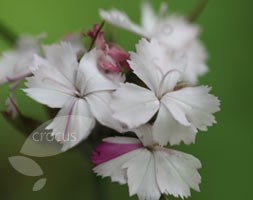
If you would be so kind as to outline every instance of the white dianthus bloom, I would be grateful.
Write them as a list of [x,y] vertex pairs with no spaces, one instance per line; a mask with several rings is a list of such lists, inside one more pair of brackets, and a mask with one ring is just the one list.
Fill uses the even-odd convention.
[[156,38],[159,43],[165,46],[169,51],[173,51],[175,55],[184,55],[186,61],[186,69],[185,73],[183,77],[184,81],[188,82],[192,84],[196,84],[199,76],[204,75],[208,70],[208,69],[205,63],[207,59],[207,54],[203,46],[198,39],[199,32],[200,32],[198,27],[189,23],[182,17],[176,15],[166,16],[165,13],[167,9],[166,5],[162,3],[159,14],[156,15],[151,6],[151,5],[146,2],[142,4],[141,21],[141,25],[136,24],[132,22],[126,14],[122,12],[115,9],[108,11],[100,10],[100,16],[105,20],[111,24],[122,28],[135,33],[139,35],[148,39]]
[[93,152],[92,159],[93,163],[97,166],[92,170],[98,175],[104,177],[111,177],[112,182],[118,182],[121,184],[128,184],[130,196],[137,194],[140,200],[159,200],[162,194],[167,195],[171,195],[182,198],[191,196],[191,188],[199,192],[199,185],[201,181],[201,177],[197,170],[202,167],[199,160],[193,156],[182,152],[162,147],[153,143],[152,136],[152,131],[150,125],[145,125],[136,130],[136,132],[140,139],[125,137],[106,138],[100,146]]
[[145,83],[148,89],[130,83],[122,84],[113,94],[111,105],[114,118],[127,125],[130,130],[148,122],[158,112],[157,117],[153,125],[155,141],[162,145],[169,143],[172,145],[180,143],[182,141],[188,144],[194,142],[196,133],[198,129],[204,131],[216,121],[212,113],[219,111],[219,100],[214,96],[209,94],[210,88],[205,86],[191,87],[182,87],[178,84],[182,79],[182,73],[176,65],[181,63],[176,60],[167,58],[164,53],[163,50],[155,40],[148,41],[143,38],[137,46],[137,53],[131,53],[129,64],[134,73]]
[[40,50],[40,37],[36,38],[30,37],[32,36],[24,36],[20,38],[19,38],[16,49],[5,52],[4,52],[0,58],[0,85],[6,83],[12,82],[16,82],[22,80],[27,76],[31,74],[31,72],[29,68],[30,63],[31,63],[33,58],[33,54],[38,54]]
[[47,128],[53,130],[52,134],[56,136],[57,141],[63,143],[63,150],[66,150],[78,144],[79,142],[88,137],[95,124],[96,118],[101,124],[115,129],[121,132],[121,126],[111,116],[111,111],[108,106],[111,98],[111,92],[117,88],[117,84],[104,77],[97,67],[97,51],[95,49],[87,53],[81,58],[80,62],[78,62],[76,53],[70,43],[62,42],[60,45],[44,46],[45,55],[45,59],[37,56],[35,58],[34,64],[36,65],[32,71],[34,76],[27,78],[27,84],[28,89],[24,89],[27,95],[35,100],[52,108],[60,108],[60,110],[56,117]]

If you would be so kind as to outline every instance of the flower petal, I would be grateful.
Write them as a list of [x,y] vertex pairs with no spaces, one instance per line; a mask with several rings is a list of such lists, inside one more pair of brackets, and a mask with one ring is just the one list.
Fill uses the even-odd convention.
[[191,155],[187,154],[177,151],[169,149],[159,149],[154,152],[155,161],[156,163],[157,181],[158,185],[161,192],[168,195],[168,194],[172,195],[176,197],[180,197],[182,198],[190,196],[190,188],[195,189],[193,190],[199,191],[199,183],[201,182],[201,178],[197,170],[197,169],[201,168],[201,164],[199,160]]
[[145,124],[141,126],[134,130],[134,131],[144,146],[148,146],[154,144],[152,129],[152,126],[149,124]]
[[179,124],[174,118],[170,112],[162,102],[160,108],[156,121],[154,122],[153,129],[153,134],[154,140],[160,144],[161,145],[165,145],[169,142],[172,145],[178,144],[182,141],[186,144],[194,143],[196,135],[196,131],[193,127],[189,126],[189,127]]
[[93,151],[91,159],[92,159],[93,164],[98,165],[102,164],[120,156],[127,153],[137,149],[142,148],[142,145],[138,139],[125,137],[112,137],[110,138],[106,138],[105,141],[104,139],[102,144],[101,144]]
[[36,101],[42,104],[44,104],[52,108],[61,108],[68,100],[72,98],[69,94],[64,93],[47,89],[39,88],[26,88],[28,89],[23,89],[23,90],[26,94],[27,95]]
[[84,85],[80,87],[86,95],[91,93],[100,91],[113,90],[117,88],[119,86],[113,82],[106,77],[99,71],[97,63],[97,53],[96,49],[93,49],[93,50],[85,54],[81,60],[79,66],[79,73],[83,72],[82,73],[82,76],[85,80],[86,84],[82,84]]
[[182,58],[178,56],[171,57],[172,53],[155,39],[148,41],[146,39],[142,39],[136,46],[136,53],[131,53],[129,64],[135,74],[155,93],[159,96],[163,95],[167,92],[172,91],[177,83],[181,80],[181,74],[183,70],[182,61],[178,61]]
[[181,75],[181,71],[180,71],[176,69],[173,69],[168,71],[164,74],[159,86],[159,93],[158,91],[159,96],[162,96],[167,93],[173,91],[177,84],[178,83],[180,82]]
[[135,128],[149,121],[157,111],[159,107],[159,102],[155,96],[152,92],[146,89],[133,84],[125,83],[127,84],[122,84],[122,86],[113,93],[113,97],[111,103],[111,107],[113,111],[113,117],[128,126],[128,128]]
[[68,80],[74,84],[76,74],[76,70],[78,66],[77,57],[76,53],[75,52],[72,48],[71,43],[65,42],[61,42],[60,44],[56,44],[49,46],[44,46],[45,56],[47,60],[65,76]]
[[100,10],[99,13],[102,19],[103,19],[109,23],[115,26],[125,29],[129,31],[145,37],[146,35],[144,31],[143,31],[141,27],[132,22],[126,14],[116,9],[113,9],[109,11]]
[[18,57],[16,53],[17,52],[9,51],[11,52],[7,52],[2,55],[1,54],[0,63],[0,85],[5,83],[8,82],[7,77],[10,77],[14,75],[13,72],[15,65],[17,61]]
[[32,64],[31,69],[34,76],[32,77],[27,78],[26,86],[30,88],[38,88],[49,89],[49,90],[61,92],[72,95],[75,95],[76,91],[76,90],[73,83],[63,74],[55,67],[50,64],[47,60],[36,55],[34,55],[33,63]]
[[183,80],[190,83],[194,85],[198,82],[198,78],[201,76],[205,75],[208,71],[208,66],[206,65],[206,61],[208,57],[206,50],[200,42],[201,41],[196,40],[191,43],[185,51],[185,55],[187,59],[187,66],[185,69],[183,76]]
[[195,40],[199,33],[199,28],[195,25],[193,25],[189,23],[182,17],[175,16],[171,16],[167,18],[166,18],[163,23],[163,27],[159,27],[161,28],[160,34],[155,37],[162,43],[165,44],[168,48],[177,49],[181,48],[182,49],[186,47],[191,42]]
[[121,167],[129,160],[133,158],[139,154],[142,149],[139,149],[132,151],[123,155],[113,159],[100,165],[99,165],[92,170],[98,175],[103,177],[111,177],[112,182],[117,182],[121,184],[126,184],[127,182],[126,170],[125,170]]
[[12,50],[14,51],[5,52],[0,59],[0,85],[10,82],[13,82],[22,80],[26,77],[31,74],[31,73],[28,67],[32,60],[33,54],[32,52],[26,52],[25,50],[21,52],[20,52],[16,50]]
[[40,40],[38,37],[36,38],[33,37],[28,35],[24,35],[19,38],[16,42],[16,48],[13,50],[5,52],[1,55],[0,60],[0,85],[8,82],[12,82],[22,80],[26,77],[31,74],[29,67],[32,62],[33,54],[39,53],[40,45]]
[[123,168],[127,170],[127,177],[129,189],[130,196],[137,194],[140,200],[159,200],[161,193],[158,187],[156,176],[155,163],[154,157],[152,153],[146,149],[141,150],[138,155],[123,165]]
[[153,30],[154,32],[154,28],[156,25],[157,21],[157,17],[154,12],[154,11],[151,6],[150,3],[147,2],[143,2],[141,6],[141,20],[142,26],[149,34],[151,37]]
[[57,141],[62,143],[64,145],[63,146],[62,150],[65,151],[75,146],[83,140],[87,138],[91,132],[91,131],[95,125],[95,120],[91,113],[87,102],[82,99],[76,99],[72,98],[72,100],[68,101],[64,107],[62,108],[54,119],[46,128],[47,130],[51,130],[52,128],[52,135],[55,135]]
[[[166,103],[167,107],[171,110],[171,105],[173,105],[175,109],[176,107],[177,113],[180,109],[181,116],[183,121],[187,119],[194,127],[203,131],[206,131],[208,126],[210,126],[216,122],[213,113],[219,111],[220,102],[219,102],[218,98],[210,94],[209,95],[210,88],[203,86],[197,87],[189,87],[185,88],[169,93],[164,97],[162,101]],[[175,111],[173,115],[175,118]],[[182,120],[179,122],[182,123]],[[184,119],[183,114],[185,117]]]
[[92,113],[99,122],[103,125],[111,128],[120,132],[124,131],[123,130],[122,126],[119,121],[112,117],[112,111],[109,106],[110,105],[111,97],[111,93],[107,92],[96,92],[98,93],[91,94],[86,97],[86,99],[90,107]]
[[117,144],[140,144],[140,140],[136,139],[137,138],[123,137],[111,137],[103,139],[103,142],[105,142]]
[[132,68],[134,73],[154,92],[158,91],[160,81],[161,81],[162,76],[161,75],[161,70],[157,64],[156,61],[161,57],[160,46],[155,40],[150,41],[149,43],[146,39],[142,39],[136,46],[136,53],[130,53],[130,59],[129,63],[131,68]]
[[176,101],[175,100],[164,97],[161,101],[170,112],[174,119],[179,123],[184,126],[191,126],[191,124],[188,120],[186,116],[182,107],[182,105],[180,108],[180,104]]

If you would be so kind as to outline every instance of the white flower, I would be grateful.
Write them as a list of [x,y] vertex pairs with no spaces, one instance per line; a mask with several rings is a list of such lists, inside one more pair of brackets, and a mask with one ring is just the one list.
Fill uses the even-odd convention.
[[96,166],[93,171],[98,175],[105,177],[111,177],[112,182],[118,182],[121,184],[128,184],[130,196],[137,194],[140,200],[159,200],[161,195],[161,194],[170,195],[183,198],[191,195],[190,188],[199,191],[199,186],[201,179],[197,169],[201,168],[201,164],[199,160],[191,155],[182,152],[158,146],[152,142],[152,131],[150,125],[145,125],[136,130],[137,135],[140,137],[140,140],[134,138],[122,137],[117,137],[104,139],[104,141],[94,152],[92,156],[92,161]]
[[207,58],[207,54],[201,43],[199,42],[198,37],[200,31],[198,27],[189,23],[182,17],[176,15],[166,16],[167,8],[165,4],[161,4],[160,12],[156,15],[151,7],[151,5],[146,2],[142,4],[141,21],[141,25],[138,25],[132,22],[125,13],[114,9],[107,12],[103,10],[100,11],[100,16],[105,20],[113,25],[120,27],[137,34],[148,39],[156,38],[159,43],[165,46],[168,50],[174,52],[175,56],[182,55],[186,58],[186,68],[185,73],[183,77],[184,81],[188,82],[192,84],[196,84],[199,76],[204,75],[208,70],[208,69],[205,63]]
[[4,52],[0,58],[0,85],[6,83],[19,81],[31,74],[30,69],[29,71],[29,66],[32,61],[33,57],[33,54],[38,53],[39,53],[40,47],[40,37],[34,38],[30,36],[24,36],[20,38],[19,38],[16,49],[5,52]]
[[155,40],[148,41],[143,38],[137,46],[137,53],[131,53],[129,64],[133,71],[146,85],[149,89],[144,88],[130,83],[122,84],[113,94],[111,105],[114,118],[127,125],[130,130],[146,123],[153,118],[158,111],[158,114],[153,126],[155,135],[154,136],[155,141],[164,146],[168,141],[172,145],[177,144],[183,141],[187,144],[194,142],[197,129],[204,131],[216,121],[212,113],[219,111],[219,100],[208,92],[211,90],[207,86],[189,87],[183,87],[180,85],[181,77],[181,73],[175,65],[180,64],[173,60],[169,60],[164,57],[163,51]]
[[165,11],[166,13],[167,8],[166,4],[161,4],[160,13],[156,16],[154,12],[151,7],[151,5],[146,2],[145,1],[142,5],[141,9],[141,25],[136,24],[130,20],[128,16],[123,12],[120,11],[116,9],[113,9],[109,11],[100,10],[100,16],[105,20],[115,26],[117,26],[127,30],[135,33],[143,37],[149,38],[149,39],[153,37],[158,33],[159,33],[161,25],[163,26],[164,23],[162,18],[161,18],[164,13]]
[[63,150],[66,150],[78,144],[79,142],[88,137],[95,124],[96,119],[102,124],[121,131],[121,127],[111,116],[111,111],[108,106],[111,98],[111,92],[117,88],[117,85],[103,76],[98,69],[97,64],[97,53],[95,49],[87,53],[82,57],[80,62],[78,62],[76,53],[72,48],[70,43],[66,43],[62,42],[60,45],[44,46],[45,55],[45,59],[36,56],[35,58],[36,70],[33,71],[34,76],[26,79],[29,81],[26,84],[29,88],[24,90],[27,94],[29,96],[35,100],[52,108],[61,108],[57,116],[47,128],[53,130],[53,135],[55,135],[57,140],[63,143]]

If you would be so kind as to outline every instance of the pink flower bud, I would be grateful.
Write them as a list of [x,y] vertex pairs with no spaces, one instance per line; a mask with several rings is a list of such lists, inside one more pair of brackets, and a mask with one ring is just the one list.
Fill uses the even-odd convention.
[[103,31],[99,31],[99,25],[95,24],[93,28],[93,30],[90,30],[85,34],[93,40],[95,40],[95,45],[100,54],[99,56],[99,60],[98,62],[100,67],[105,70],[110,72],[119,73],[125,70],[131,71],[131,69],[127,61],[130,57],[129,54],[122,50],[121,48],[114,44],[110,44],[105,41],[104,37],[104,33]]

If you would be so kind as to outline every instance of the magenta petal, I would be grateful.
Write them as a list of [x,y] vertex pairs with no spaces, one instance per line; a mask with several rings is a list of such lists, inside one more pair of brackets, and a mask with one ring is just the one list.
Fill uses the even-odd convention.
[[97,147],[95,151],[93,151],[91,158],[92,161],[96,166],[106,162],[120,156],[129,152],[137,149],[142,148],[142,144],[138,143],[139,144],[121,144],[115,143],[103,142],[102,144]]

